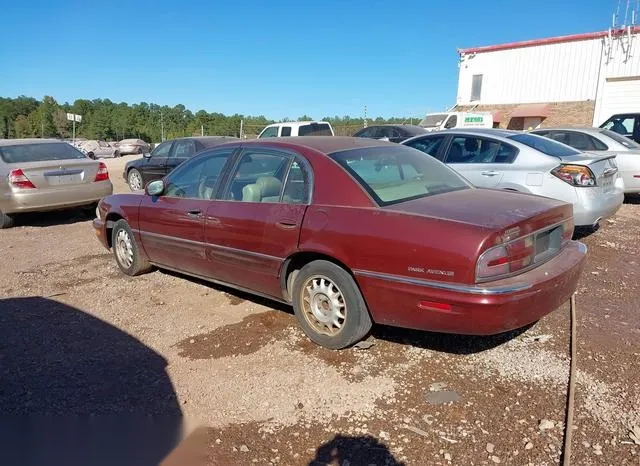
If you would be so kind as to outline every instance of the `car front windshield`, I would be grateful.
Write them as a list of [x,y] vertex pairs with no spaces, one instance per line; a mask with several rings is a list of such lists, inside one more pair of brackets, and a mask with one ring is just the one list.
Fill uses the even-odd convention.
[[430,156],[410,147],[398,145],[347,150],[330,154],[332,158],[354,177],[380,206],[384,206],[433,195],[469,188],[471,187],[467,182],[450,168]]
[[43,161],[51,161],[75,159],[85,159],[86,156],[68,143],[61,142],[59,143],[34,143],[0,146],[0,156],[4,162],[9,164],[34,162]]
[[632,140],[613,131],[606,129],[602,129],[601,133],[620,144],[629,149],[635,150],[640,148],[640,144],[639,144]]
[[517,135],[508,136],[508,138],[528,146],[545,154],[556,157],[564,157],[568,156],[579,155],[580,152],[566,145],[544,137],[531,134],[515,134]]

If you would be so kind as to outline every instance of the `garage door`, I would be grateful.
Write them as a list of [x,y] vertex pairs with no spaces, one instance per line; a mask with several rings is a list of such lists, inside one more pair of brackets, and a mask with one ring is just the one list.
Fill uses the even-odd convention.
[[600,105],[600,111],[596,113],[594,120],[594,126],[598,126],[608,119],[611,115],[622,113],[640,113],[640,76],[636,77],[624,78],[608,78],[605,82],[603,87],[601,104]]

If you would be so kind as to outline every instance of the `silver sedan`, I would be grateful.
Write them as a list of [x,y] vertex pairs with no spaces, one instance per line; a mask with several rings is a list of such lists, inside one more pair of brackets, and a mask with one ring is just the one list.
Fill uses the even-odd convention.
[[105,164],[91,159],[69,144],[55,140],[31,139],[8,139],[0,141],[0,229],[10,227],[14,224],[15,215],[23,212],[44,211],[76,207],[87,207],[90,214],[94,214],[97,201],[113,192],[113,187]]
[[624,193],[640,193],[640,144],[609,129],[586,127],[588,128],[547,128],[533,131],[532,133],[547,137],[557,141],[571,146],[578,150],[602,154],[615,155],[620,174],[624,182]]
[[624,199],[623,180],[619,176],[615,156],[610,154],[598,155],[580,152],[568,146],[537,135],[513,131],[494,129],[469,129],[465,130],[447,130],[432,134],[413,138],[401,143],[422,151],[444,162],[478,187],[519,191],[557,199],[574,204],[574,225],[588,227],[595,226],[603,219],[614,214],[620,207]]

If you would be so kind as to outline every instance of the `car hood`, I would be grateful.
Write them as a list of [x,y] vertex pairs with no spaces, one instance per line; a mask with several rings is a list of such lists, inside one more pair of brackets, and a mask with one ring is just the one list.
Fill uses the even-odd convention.
[[502,190],[490,189],[472,188],[440,194],[405,202],[387,207],[385,209],[411,214],[431,217],[473,225],[489,230],[497,231],[516,226],[527,224],[526,230],[533,231],[572,217],[573,208],[571,204],[549,198]]

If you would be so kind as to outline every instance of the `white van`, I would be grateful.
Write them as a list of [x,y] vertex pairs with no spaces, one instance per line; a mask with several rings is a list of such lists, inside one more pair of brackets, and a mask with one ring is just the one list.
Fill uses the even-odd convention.
[[285,122],[277,123],[266,126],[258,136],[258,138],[297,136],[334,136],[334,133],[330,123],[322,121],[304,121],[302,122]]
[[418,125],[430,131],[435,131],[444,129],[459,128],[493,128],[493,117],[491,113],[487,112],[479,112],[475,113],[465,112],[446,112],[442,113],[429,113]]

